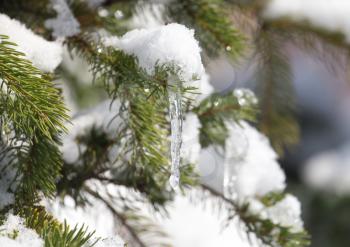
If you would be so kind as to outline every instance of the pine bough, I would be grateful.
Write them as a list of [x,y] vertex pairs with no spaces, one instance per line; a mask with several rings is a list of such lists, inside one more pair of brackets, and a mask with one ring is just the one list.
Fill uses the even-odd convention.
[[[285,176],[277,161],[277,157],[267,138],[246,122],[254,122],[257,111],[257,100],[252,92],[244,88],[223,94],[214,93],[201,59],[201,44],[210,53],[220,50],[235,58],[241,54],[245,40],[233,26],[227,13],[223,11],[224,1],[170,1],[163,6],[164,14],[172,21],[178,21],[194,28],[193,30],[176,23],[165,25],[157,23],[156,27],[132,30],[120,36],[123,16],[118,15],[118,23],[108,15],[100,13],[90,7],[105,4],[111,9],[121,6],[111,1],[72,1],[70,7],[64,0],[52,2],[58,17],[48,10],[44,15],[50,17],[47,21],[26,23],[34,30],[49,38],[51,28],[57,41],[46,41],[19,22],[0,13],[0,50],[1,114],[0,205],[1,215],[0,238],[1,246],[77,246],[125,246],[120,239],[98,239],[83,226],[70,228],[66,222],[60,222],[41,205],[46,197],[71,196],[79,207],[98,201],[106,206],[120,226],[120,233],[130,246],[169,246],[169,239],[141,212],[148,206],[157,214],[165,212],[167,203],[179,193],[194,190],[203,192],[206,201],[216,197],[228,213],[228,223],[235,217],[245,224],[242,229],[259,244],[290,247],[307,246],[309,242],[300,217],[300,204],[295,197],[285,192]],[[70,119],[59,88],[53,80],[60,71],[63,49],[67,49],[72,56],[84,58],[89,64],[95,84],[103,86],[109,99],[95,108]],[[202,149],[212,147],[224,153],[225,177],[223,193],[201,183],[195,168]],[[20,5],[24,16],[30,16],[32,11],[38,11],[42,1],[19,1],[0,5],[0,11],[12,13]],[[127,7],[137,8],[146,4],[142,1],[131,1]],[[97,35],[102,26],[109,34]],[[72,26],[74,30],[62,30],[63,25]],[[28,9],[28,2],[34,5]],[[90,20],[83,19],[90,14]]]

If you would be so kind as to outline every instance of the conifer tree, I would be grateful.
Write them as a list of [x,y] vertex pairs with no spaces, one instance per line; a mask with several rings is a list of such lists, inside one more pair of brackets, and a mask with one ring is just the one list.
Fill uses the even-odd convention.
[[[171,240],[143,209],[150,208],[153,214],[166,213],[168,205],[180,194],[188,195],[195,191],[195,198],[205,204],[213,202],[227,218],[225,223],[229,224],[237,220],[250,241],[258,246],[302,247],[310,245],[310,238],[303,227],[298,199],[286,192],[285,176],[278,163],[278,155],[299,139],[288,58],[283,52],[283,45],[287,40],[303,47],[311,47],[314,39],[341,49],[348,49],[346,43],[335,35],[285,19],[268,20],[263,17],[264,1],[208,0],[127,1],[117,0],[6,0],[0,2],[0,58],[1,106],[0,211],[0,246],[142,246],[171,246]],[[120,238],[102,239],[83,225],[70,226],[65,221],[61,222],[44,206],[43,202],[67,196],[72,197],[79,208],[98,202],[106,206],[118,224]],[[221,55],[237,66],[248,56],[256,59],[257,86],[254,93],[247,88],[214,92],[205,69],[207,62]],[[200,149],[212,148],[222,155],[225,172],[222,190],[215,189],[202,181],[196,169]],[[61,65],[63,51],[75,60],[89,65],[89,85],[79,83],[80,75],[74,69]],[[98,105],[90,109],[72,114],[64,99],[62,81],[68,82],[70,91],[78,98],[81,105]],[[143,21],[144,28],[135,29]],[[96,98],[103,99],[102,103],[97,104]]]

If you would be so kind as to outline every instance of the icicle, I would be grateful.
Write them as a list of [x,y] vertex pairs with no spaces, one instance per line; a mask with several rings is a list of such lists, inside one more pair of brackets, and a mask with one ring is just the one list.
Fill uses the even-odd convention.
[[181,107],[181,94],[180,90],[173,91],[171,88],[169,91],[169,109],[171,125],[171,175],[169,181],[170,184],[173,189],[176,190],[178,189],[180,178],[180,154],[182,142],[182,120],[183,122]]

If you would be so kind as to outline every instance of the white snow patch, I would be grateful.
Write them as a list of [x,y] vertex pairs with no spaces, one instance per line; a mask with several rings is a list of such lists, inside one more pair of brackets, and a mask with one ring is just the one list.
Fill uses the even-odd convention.
[[113,215],[103,203],[95,199],[88,195],[85,196],[90,200],[91,204],[86,205],[84,208],[76,206],[74,201],[70,196],[65,196],[62,203],[59,198],[52,201],[47,201],[45,202],[47,210],[57,219],[62,222],[63,222],[65,219],[70,226],[81,225],[83,224],[88,227],[89,231],[96,231],[96,236],[108,237],[115,235],[114,232],[115,227],[114,223],[114,219]]
[[16,20],[10,18],[4,14],[0,14],[0,34],[9,36],[9,40],[19,45],[15,48],[19,51],[24,53],[27,59],[28,59],[38,68],[44,72],[53,72],[56,67],[61,63],[62,59],[62,45],[57,42],[51,42],[47,41],[43,38],[35,34],[30,30],[23,24]]
[[225,149],[225,188],[227,197],[237,199],[240,201],[244,201],[249,198],[260,197],[274,191],[282,191],[286,187],[285,180],[285,175],[278,162],[277,161],[277,155],[271,146],[268,139],[245,121],[240,121],[239,123],[231,122],[226,124],[229,132],[229,136],[226,140]]
[[149,74],[153,74],[156,65],[164,65],[177,66],[180,70],[180,78],[186,82],[192,81],[193,77],[196,76],[200,78],[204,72],[204,68],[202,62],[200,53],[201,51],[198,41],[194,38],[194,30],[189,29],[182,25],[174,23],[149,29],[136,29],[127,33],[119,39],[115,37],[110,38],[106,38],[105,45],[111,45],[122,50],[126,53],[137,57],[140,66],[146,70]]
[[[224,212],[215,214],[215,207],[209,202],[205,208],[200,204],[194,205],[189,199],[177,193],[175,200],[168,207],[169,217],[165,217],[150,211],[148,207],[137,202],[132,204],[133,207],[137,206],[140,214],[150,217],[159,227],[169,235],[169,243],[175,247],[192,247],[194,246],[207,247],[219,246],[224,247],[236,246],[243,247],[256,247],[260,245],[251,245],[245,237],[245,233],[241,225],[235,220],[226,228],[222,228],[222,221],[228,217]],[[69,224],[74,226],[77,223],[83,223],[96,231],[96,236],[114,236],[113,240],[108,239],[97,244],[96,247],[122,247],[123,242],[116,233],[120,230],[116,221],[116,228],[113,217],[107,208],[97,201],[89,198],[92,203],[91,207],[89,206],[85,209],[75,208],[75,204],[70,199],[63,205],[55,202],[53,207],[49,208],[55,217],[62,219],[66,218]],[[130,195],[130,191],[126,191],[127,193],[123,194],[127,199]],[[117,191],[119,187],[112,186],[113,192]],[[103,194],[103,187],[99,192]],[[110,241],[112,245],[107,245]]]
[[214,87],[211,85],[210,81],[210,77],[207,73],[203,73],[200,80],[194,80],[189,82],[189,83],[185,86],[197,88],[191,93],[186,93],[185,97],[190,98],[192,102],[192,105],[197,106],[206,98],[211,95],[214,91]]
[[[34,230],[26,228],[24,225],[24,220],[16,215],[9,214],[4,224],[0,226],[0,240],[1,246],[6,247],[29,247],[27,246],[36,247],[44,247],[44,241],[38,235]],[[11,237],[15,232],[17,236],[15,238]]]
[[[58,198],[51,200],[45,199],[42,203],[51,214],[60,221],[66,220],[70,226],[81,225],[87,226],[90,232],[95,231],[94,237],[101,237],[101,240],[97,243],[96,247],[125,247],[125,242],[121,236],[125,233],[117,219],[105,204],[100,200],[84,192],[84,196],[89,202],[83,207],[76,205],[74,199],[67,195],[63,199],[63,201]],[[103,184],[96,180],[89,180],[87,186],[101,195],[111,205],[117,210],[121,211],[125,210],[125,203],[131,208],[138,207],[142,200],[141,195],[122,186],[118,186],[111,184]],[[121,202],[118,198],[128,198],[127,202]],[[95,242],[93,238],[90,242]]]
[[191,203],[189,199],[184,196],[178,194],[176,197],[174,202],[168,207],[169,218],[162,218],[159,223],[162,228],[168,233],[172,240],[171,242],[174,247],[191,247],[195,246],[206,247],[211,247],[216,246],[227,247],[231,246],[248,247],[259,246],[252,235],[252,244],[246,239],[244,230],[237,220],[232,220],[231,224],[226,228],[223,228],[222,223],[228,216],[223,212],[217,213],[214,204],[208,203],[204,208],[201,203],[195,204]]
[[303,230],[303,222],[301,219],[301,205],[298,199],[294,196],[290,194],[287,194],[284,199],[278,202],[274,205],[272,207],[268,207],[266,210],[267,216],[273,223],[283,225],[281,226],[287,227],[291,227],[292,232],[299,232]]
[[[191,30],[180,24],[171,24],[145,29],[136,29],[127,33],[120,38],[115,36],[103,38],[105,46],[112,46],[123,51],[128,54],[136,56],[141,67],[149,74],[153,74],[156,65],[163,65],[174,66],[180,69],[178,74],[180,79],[184,81],[185,86],[198,88],[192,93],[187,93],[185,96],[193,101],[193,105],[197,106],[200,102],[214,91],[213,86],[209,83],[210,77],[205,73],[200,54],[201,50],[198,42],[194,37],[194,30]],[[175,82],[169,81],[170,85]]]
[[226,197],[236,200],[240,203],[249,203],[249,210],[251,214],[257,214],[264,218],[268,218],[274,223],[287,227],[291,227],[291,231],[298,232],[303,229],[303,223],[301,219],[301,208],[300,203],[297,198],[292,195],[287,194],[284,199],[270,207],[266,207],[256,198],[260,198],[271,192],[282,192],[286,186],[285,182],[286,178],[284,173],[277,161],[277,155],[271,146],[267,137],[260,133],[254,128],[244,121],[239,121],[238,123],[232,122],[226,124],[229,132],[229,136],[226,140],[225,149],[225,165],[224,192]]
[[91,109],[81,113],[72,119],[72,124],[68,125],[68,134],[66,134],[62,137],[62,141],[63,145],[60,147],[63,154],[64,160],[70,163],[77,161],[79,154],[79,147],[76,141],[76,137],[82,134],[86,131],[91,129],[94,126],[101,128],[105,131],[112,136],[120,123],[120,119],[115,117],[119,111],[120,104],[119,101],[114,101],[112,105],[110,100],[106,100],[108,101],[103,102],[97,106]]
[[303,230],[303,222],[301,218],[301,205],[298,199],[294,196],[290,194],[286,194],[284,198],[273,206],[267,207],[260,201],[254,198],[249,199],[249,207],[248,209],[251,215],[259,215],[263,219],[267,219],[271,220],[274,224],[278,224],[284,227],[289,227],[292,232],[299,232]]

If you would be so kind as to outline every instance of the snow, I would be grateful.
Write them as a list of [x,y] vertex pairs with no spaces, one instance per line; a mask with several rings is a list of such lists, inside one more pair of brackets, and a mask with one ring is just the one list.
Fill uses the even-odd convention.
[[84,147],[79,147],[76,141],[76,137],[83,134],[94,126],[101,128],[105,131],[110,135],[113,136],[115,133],[119,123],[120,123],[119,118],[114,118],[119,111],[120,103],[116,99],[112,105],[110,100],[108,100],[103,102],[95,107],[79,114],[72,119],[72,124],[68,124],[68,134],[65,134],[62,138],[62,142],[61,151],[66,162],[71,163],[75,162],[79,156],[79,149]]
[[[136,56],[141,67],[148,73],[153,75],[157,66],[169,66],[175,69],[180,80],[188,83],[200,79],[204,73],[204,68],[201,59],[199,43],[194,37],[194,31],[189,29],[182,25],[174,23],[153,28],[145,29],[136,29],[127,33],[120,38],[114,37],[106,38],[105,45],[109,46],[113,46],[123,51],[128,54]],[[171,126],[171,155],[172,173],[170,179],[170,184],[176,189],[179,179],[179,164],[180,158],[182,122],[180,93],[170,89],[169,94]],[[175,84],[176,79],[169,79],[169,84]],[[205,90],[210,90],[207,82]]]
[[229,136],[225,145],[225,166],[224,191],[226,196],[241,203],[249,203],[249,212],[252,214],[258,214],[263,218],[267,218],[276,224],[291,228],[292,231],[297,232],[303,230],[303,223],[301,219],[301,208],[300,203],[297,198],[292,195],[288,194],[280,201],[270,207],[266,207],[257,199],[266,195],[271,192],[282,192],[286,186],[285,182],[286,178],[284,173],[277,161],[277,155],[271,146],[268,139],[245,121],[239,121],[238,123],[232,122],[226,124],[229,132]]
[[348,195],[350,192],[350,143],[346,144],[338,150],[331,150],[325,151],[315,155],[308,160],[307,160],[303,170],[303,179],[306,184],[315,189],[338,194],[339,195]]
[[110,38],[106,38],[105,44],[113,46],[122,50],[126,53],[137,57],[140,66],[150,74],[153,74],[156,65],[160,65],[177,66],[180,70],[179,74],[180,78],[186,82],[192,81],[195,76],[200,77],[204,74],[204,69],[200,55],[201,49],[198,42],[194,37],[194,31],[180,24],[174,23],[147,29],[136,29],[129,32],[120,38],[114,37]]
[[[124,247],[125,243],[119,236],[115,234],[115,226],[113,214],[109,211],[106,205],[90,196],[86,195],[91,204],[87,204],[84,208],[77,206],[72,198],[66,195],[62,203],[59,198],[52,201],[46,201],[45,203],[48,211],[56,218],[62,222],[63,222],[65,219],[70,226],[81,225],[87,226],[90,232],[95,231],[94,236],[102,236],[102,238],[98,241],[94,247]],[[89,244],[93,243],[97,240],[93,238],[86,246],[90,246]]]
[[309,21],[312,25],[332,31],[337,32],[342,32],[346,35],[347,41],[350,41],[350,23],[349,19],[350,9],[350,1],[342,0],[331,0],[333,1],[325,0],[292,0],[271,0],[267,5],[264,14],[265,18],[270,19],[274,19],[284,17],[288,17],[294,20],[299,21]]
[[239,123],[231,122],[226,124],[229,132],[229,136],[226,140],[225,149],[225,188],[227,197],[244,201],[249,198],[260,197],[274,191],[283,191],[286,186],[285,181],[285,175],[278,162],[277,161],[277,155],[271,146],[268,139],[245,121],[240,121]]
[[281,226],[287,227],[291,227],[292,232],[299,232],[303,230],[303,223],[301,219],[301,205],[298,199],[294,196],[290,194],[287,194],[284,199],[278,202],[274,205],[273,206],[266,209],[267,217],[272,220],[273,223],[283,225]]
[[[140,208],[139,213],[149,217],[158,225],[160,229],[168,234],[170,246],[179,247],[192,247],[194,246],[207,247],[219,246],[224,247],[234,246],[245,247],[256,247],[259,245],[250,245],[240,224],[235,220],[230,224],[228,228],[222,228],[222,221],[228,216],[224,211],[219,214],[213,213],[216,207],[210,203],[206,204],[205,208],[200,204],[192,203],[189,198],[180,194],[177,194],[174,201],[168,207],[168,217],[158,214],[154,214],[144,205],[137,205],[140,203],[133,201],[132,205]],[[68,223],[73,226],[77,223],[83,223],[91,229],[96,229],[96,236],[107,237],[107,240],[98,243],[95,247],[125,247],[119,244],[124,243],[116,233],[120,232],[119,224],[114,222],[114,218],[108,209],[101,203],[95,200],[89,200],[93,203],[84,209],[78,207],[76,208],[74,203],[71,198],[65,199],[65,204],[59,204],[57,199],[49,209],[54,216],[61,220],[67,219]],[[115,241],[118,245],[107,245],[108,242]],[[122,194],[127,198],[130,196],[130,191],[125,191],[129,193]],[[113,191],[119,190],[120,187],[113,186]],[[103,194],[103,188],[98,192]],[[113,236],[114,240],[109,239]]]
[[169,206],[168,210],[169,218],[164,218],[159,221],[160,226],[170,235],[172,246],[177,247],[194,247],[192,246],[209,247],[217,246],[224,247],[236,246],[243,247],[256,247],[260,245],[254,244],[254,239],[252,236],[252,244],[246,239],[245,232],[241,227],[242,227],[236,219],[232,220],[232,223],[226,228],[222,227],[222,223],[228,216],[223,209],[223,212],[218,213],[214,204],[207,203],[204,208],[203,203],[206,203],[201,200],[198,204],[192,203],[190,199],[182,195],[177,195],[173,203]]
[[[0,242],[2,247],[25,247],[29,246],[34,247],[44,247],[44,241],[38,235],[34,230],[26,228],[24,225],[24,220],[16,215],[9,214],[4,224],[0,226]],[[14,233],[14,232],[18,233],[15,238],[11,237]]]
[[49,19],[45,21],[45,27],[49,29],[52,29],[53,31],[52,35],[57,38],[61,38],[74,36],[80,32],[80,25],[78,21],[76,20],[67,3],[66,0],[50,0],[51,4],[53,8],[57,13],[57,17],[55,18]]
[[0,235],[0,242],[1,242],[3,247],[25,247],[25,246],[10,238],[6,237],[1,237]]
[[182,140],[182,144],[181,157],[183,160],[185,164],[197,164],[199,159],[199,154],[201,150],[201,146],[199,140],[199,133],[201,126],[200,122],[196,114],[192,113],[188,113],[185,115],[185,119],[183,123]]
[[[125,243],[121,237],[123,230],[114,216],[107,206],[101,201],[90,195],[91,194],[84,193],[84,197],[89,202],[83,207],[76,205],[74,199],[67,195],[62,198],[55,198],[54,200],[44,199],[43,204],[48,211],[62,223],[65,219],[70,226],[81,225],[88,227],[89,232],[95,231],[94,238],[90,241],[93,243],[97,237],[101,239],[95,246],[98,247],[124,247]],[[97,192],[107,200],[110,204],[118,210],[126,210],[123,207],[125,202],[131,208],[137,207],[138,204],[142,201],[140,195],[122,186],[118,186],[111,184],[103,184],[96,180],[89,180],[86,185],[93,190]],[[121,198],[130,198],[130,202],[122,201],[118,200]]]
[[57,66],[61,63],[62,59],[62,46],[60,43],[47,41],[43,38],[33,33],[32,31],[25,27],[25,25],[14,19],[9,18],[6,14],[0,14],[0,32],[1,34],[9,36],[11,41],[19,45],[15,48],[19,51],[24,53],[27,59],[31,61],[35,66],[44,72],[53,72]]
[[77,206],[72,198],[67,195],[64,198],[62,203],[59,198],[52,201],[47,201],[45,202],[47,210],[56,218],[61,222],[67,221],[70,226],[74,226],[78,224],[80,227],[83,223],[87,228],[88,226],[89,231],[96,231],[95,236],[109,237],[114,235],[114,227],[115,227],[113,215],[103,203],[87,195],[87,197],[92,203],[87,205],[83,208]]
[[303,230],[303,222],[301,216],[301,205],[298,199],[294,196],[290,194],[286,194],[284,198],[280,201],[275,204],[275,205],[267,207],[262,204],[258,199],[253,198],[249,199],[249,207],[248,209],[251,215],[259,215],[263,219],[267,219],[271,220],[274,224],[278,224],[284,227],[290,228],[291,232],[299,232]]
[[191,105],[196,106],[200,105],[202,101],[213,93],[214,93],[214,88],[211,84],[210,81],[210,77],[207,73],[203,73],[200,80],[193,80],[186,84],[187,87],[197,88],[191,92],[189,92],[185,94],[185,98],[187,98],[191,100]]

